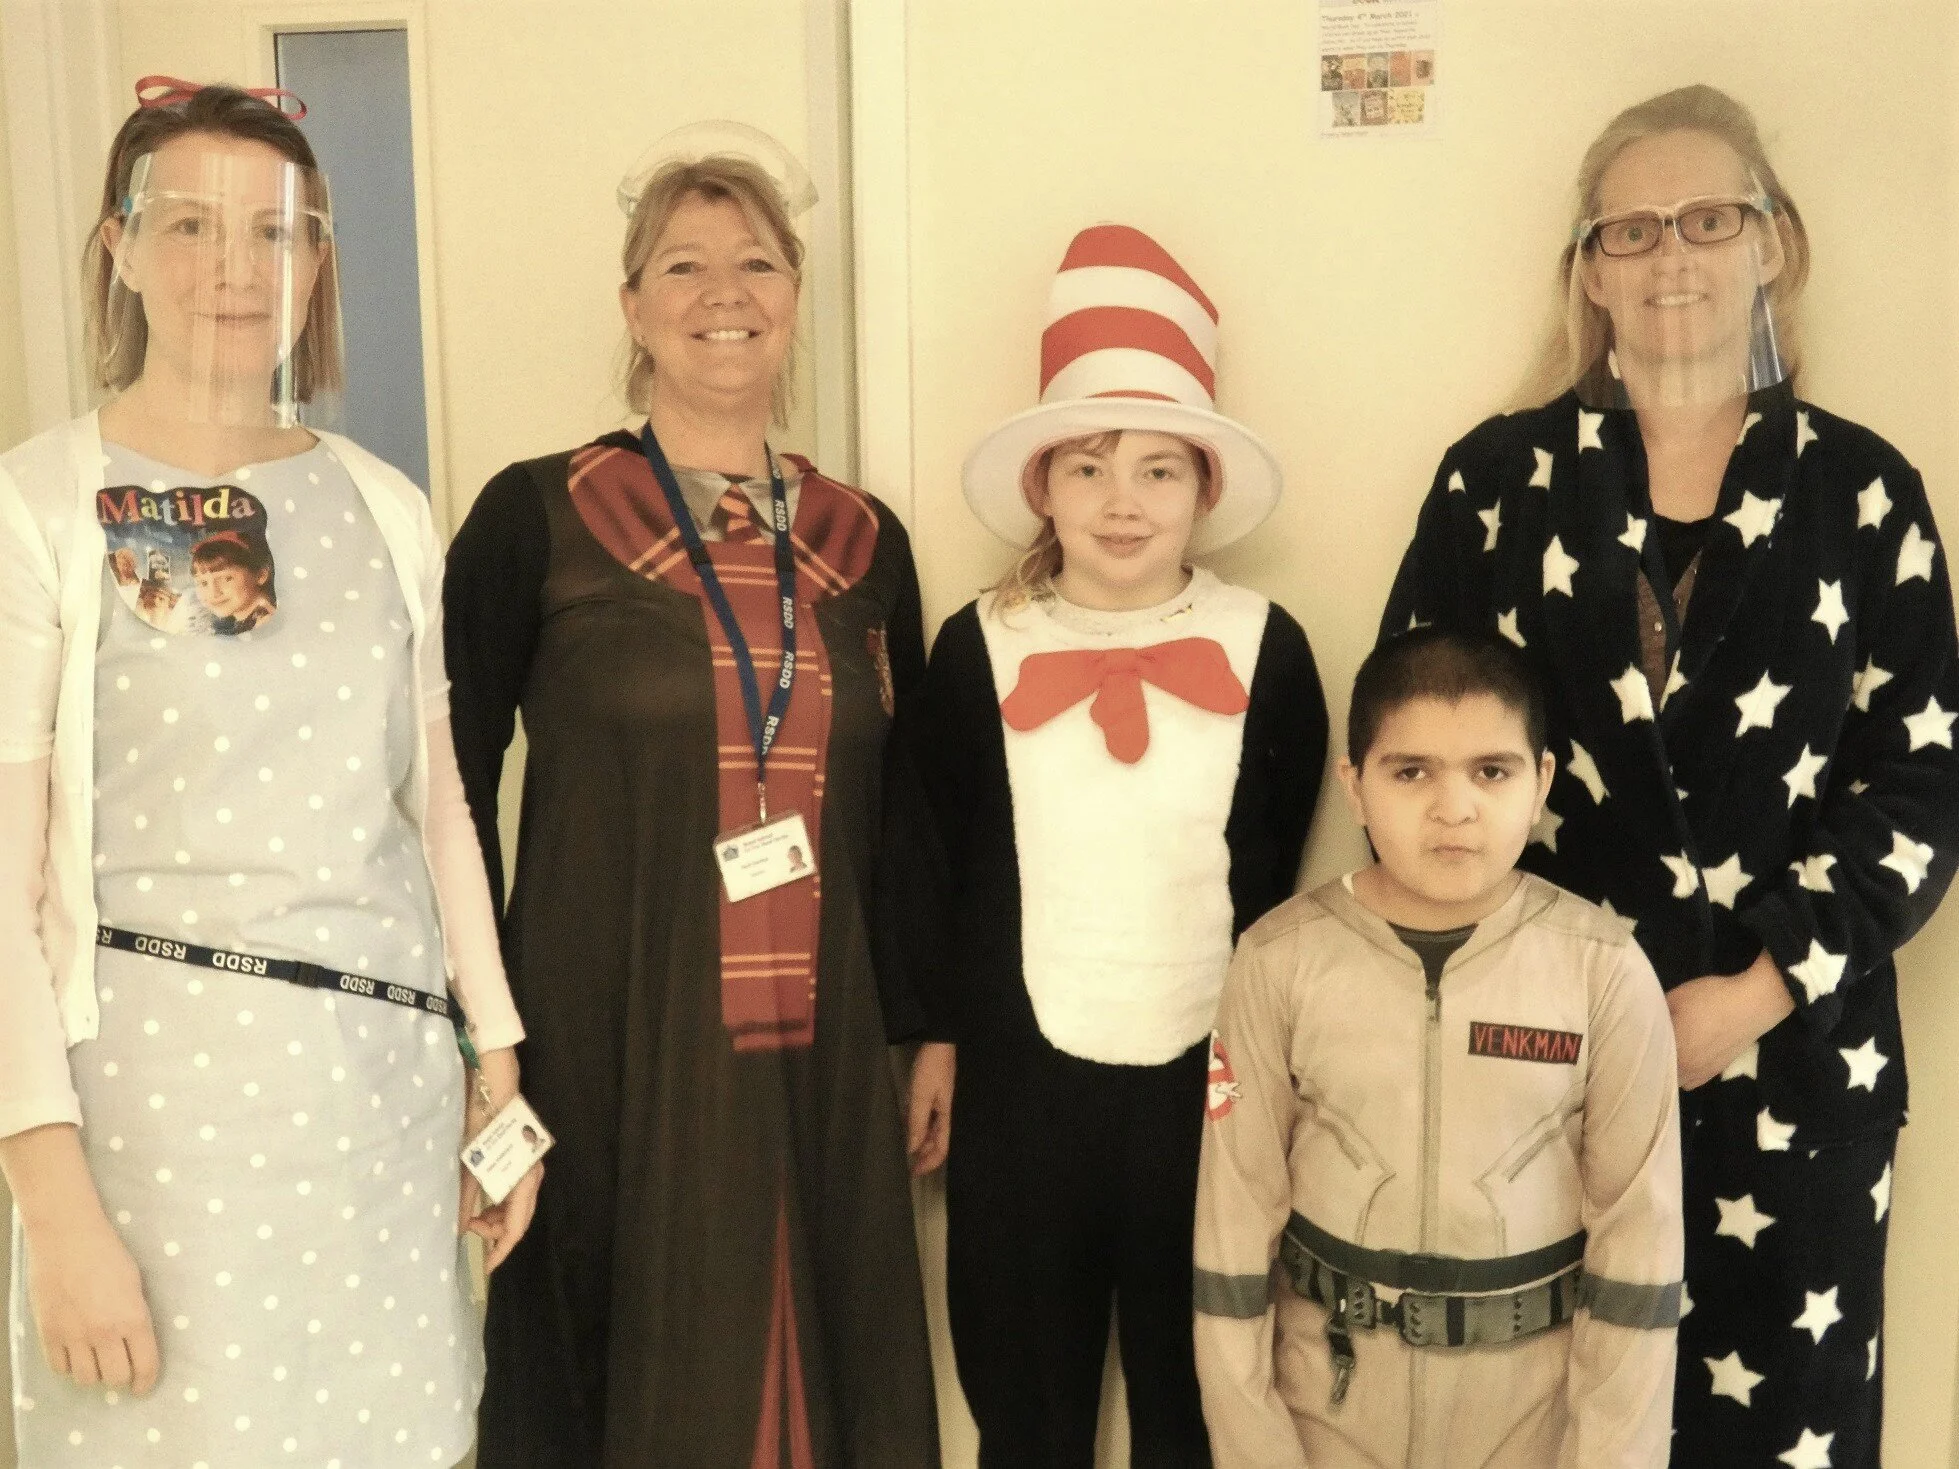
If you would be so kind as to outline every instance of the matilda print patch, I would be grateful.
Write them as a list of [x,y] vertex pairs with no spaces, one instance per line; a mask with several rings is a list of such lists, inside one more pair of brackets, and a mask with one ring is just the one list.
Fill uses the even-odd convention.
[[264,626],[278,611],[274,561],[266,538],[266,512],[262,500],[232,485],[156,490],[126,485],[101,490],[97,497],[97,517],[105,535],[107,568],[124,603],[141,621],[162,632],[232,636]]
[[1583,1037],[1578,1033],[1509,1024],[1471,1021],[1469,1028],[1468,1053],[1477,1056],[1558,1064],[1576,1064],[1579,1058]]

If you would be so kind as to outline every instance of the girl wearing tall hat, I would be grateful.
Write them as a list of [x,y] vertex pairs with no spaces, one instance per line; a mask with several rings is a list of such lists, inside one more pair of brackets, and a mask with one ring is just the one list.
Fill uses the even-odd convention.
[[965,495],[981,522],[1021,552],[1007,577],[944,624],[934,648],[912,746],[932,801],[949,880],[932,1024],[959,1047],[959,1098],[948,1169],[950,1311],[959,1372],[989,1466],[1090,1465],[1112,1307],[1127,1381],[1133,1464],[1186,1466],[1210,1461],[1193,1362],[1193,1205],[1212,1019],[1235,935],[1292,891],[1322,772],[1327,723],[1315,662],[1299,625],[1281,608],[1191,562],[1252,532],[1278,501],[1281,472],[1264,443],[1213,408],[1218,312],[1187,272],[1154,240],[1134,228],[1103,224],[1075,237],[1054,283],[1042,346],[1042,402],[991,431],[965,464]]
[[[0,1159],[17,1205],[12,1310],[14,1416],[20,1462],[45,1469],[208,1464],[450,1465],[469,1449],[484,1366],[458,1230],[477,1200],[458,1180],[461,1140],[516,1092],[519,1025],[498,956],[494,918],[451,741],[440,625],[441,556],[424,494],[398,471],[315,423],[342,375],[333,226],[324,178],[296,121],[262,95],[150,77],[112,145],[85,279],[100,408],[0,456]],[[523,1233],[538,1177],[470,1225],[490,1238],[493,1269]],[[474,1037],[472,1083],[450,1019],[458,1002]]]

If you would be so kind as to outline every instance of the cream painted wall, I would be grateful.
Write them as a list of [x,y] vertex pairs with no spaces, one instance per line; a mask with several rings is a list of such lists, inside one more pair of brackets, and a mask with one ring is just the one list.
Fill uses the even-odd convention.
[[[619,180],[657,136],[687,121],[730,115],[763,128],[807,157],[803,0],[668,0],[620,6],[607,0],[424,0],[418,118],[428,129],[438,310],[431,326],[442,346],[449,503],[457,524],[484,481],[508,463],[571,446],[624,421],[624,409],[613,389],[616,354],[624,338],[615,295],[625,223],[613,197]],[[299,27],[408,11],[412,6],[300,0],[119,0],[121,57],[128,81],[155,71],[202,79],[251,77],[258,65],[251,26],[270,21]],[[811,441],[809,364],[804,362],[788,444],[799,449]]]
[[12,445],[28,435],[28,415],[20,306],[18,263],[13,222],[13,194],[5,108],[0,105],[0,445]]
[[[1752,104],[1815,237],[1808,395],[1892,438],[1924,471],[1948,535],[1959,537],[1959,435],[1955,435],[1955,284],[1950,243],[1959,177],[1951,75],[1956,19],[1947,0],[1852,6],[1811,1],[1452,0],[1438,60],[1447,116],[1437,141],[1318,141],[1309,105],[1317,81],[1309,0],[1071,0],[937,0],[908,6],[915,525],[929,621],[941,620],[1002,569],[1007,555],[971,520],[958,491],[961,458],[989,425],[1034,401],[1046,286],[1073,231],[1094,220],[1126,220],[1158,235],[1222,310],[1221,405],[1266,435],[1288,469],[1288,495],[1271,523],[1216,568],[1285,602],[1311,635],[1338,723],[1420,501],[1443,449],[1506,399],[1536,339],[1582,147],[1618,107],[1686,81],[1714,81]],[[1952,903],[1906,953],[1902,983],[1917,1103],[1897,1169],[1890,1275],[1887,1465],[1916,1469],[1952,1464],[1959,1263],[1945,1160],[1959,1150],[1959,903]],[[1308,855],[1309,878],[1332,876],[1363,850],[1344,813],[1325,799]],[[970,1463],[970,1440],[959,1432],[952,1463]],[[1913,80],[1878,92],[1876,76]]]

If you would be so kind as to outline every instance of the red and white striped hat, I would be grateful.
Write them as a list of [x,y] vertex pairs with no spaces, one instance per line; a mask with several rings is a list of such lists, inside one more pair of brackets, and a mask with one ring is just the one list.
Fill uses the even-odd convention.
[[1031,545],[1042,524],[1028,504],[1026,477],[1039,453],[1058,442],[1114,429],[1171,433],[1200,445],[1211,461],[1217,500],[1196,525],[1189,550],[1200,555],[1240,539],[1264,520],[1278,500],[1283,477],[1276,457],[1256,436],[1214,410],[1218,314],[1212,302],[1167,251],[1139,229],[1102,223],[1076,235],[1052,284],[1041,358],[1041,403],[998,426],[973,450],[962,471],[966,498],[981,522],[1012,545]]

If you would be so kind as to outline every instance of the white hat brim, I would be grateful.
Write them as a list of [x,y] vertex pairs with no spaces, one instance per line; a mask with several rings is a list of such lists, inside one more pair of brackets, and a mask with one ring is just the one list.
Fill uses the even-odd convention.
[[1210,553],[1247,536],[1267,518],[1278,502],[1283,478],[1277,457],[1261,440],[1233,420],[1204,409],[1157,399],[1109,397],[1071,400],[1039,406],[1012,417],[991,431],[969,454],[962,471],[964,494],[975,515],[988,529],[1015,548],[1027,548],[1040,532],[1041,521],[1027,504],[1022,491],[1022,473],[1031,458],[1058,442],[1110,431],[1144,431],[1170,434],[1196,442],[1210,452],[1218,474],[1217,498],[1212,508],[1196,522],[1188,551],[1192,556]]

